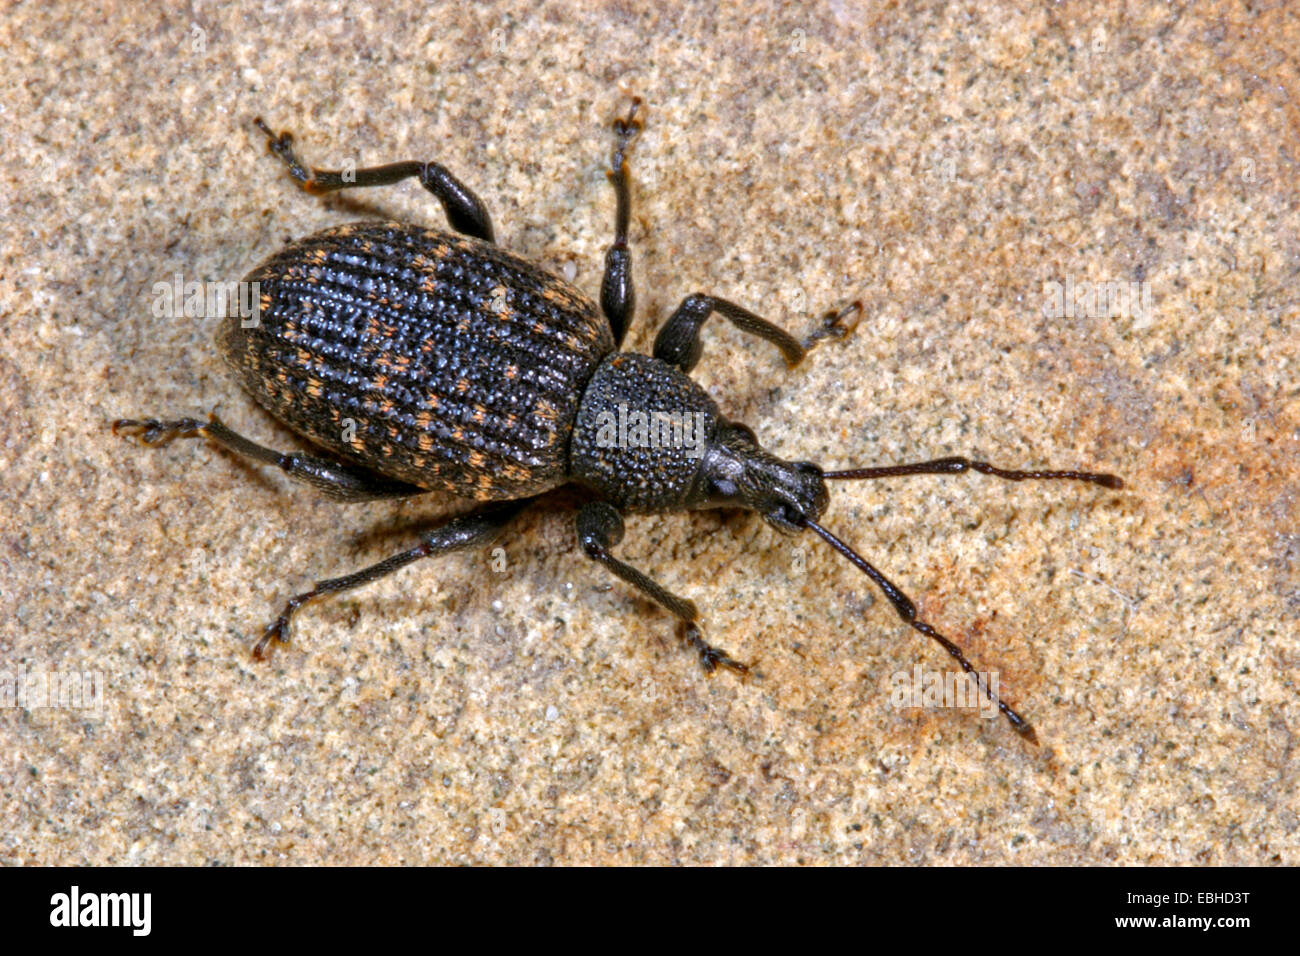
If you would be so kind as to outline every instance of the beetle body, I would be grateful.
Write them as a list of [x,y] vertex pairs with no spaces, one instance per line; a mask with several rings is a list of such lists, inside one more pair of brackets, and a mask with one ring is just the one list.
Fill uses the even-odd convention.
[[959,457],[827,473],[811,462],[785,461],[764,450],[749,427],[729,421],[689,374],[702,355],[701,327],[714,314],[776,347],[792,367],[818,342],[851,331],[843,321],[862,312],[857,304],[827,317],[804,341],[726,299],[698,293],[687,296],[662,326],[650,357],[619,350],[635,303],[628,238],[630,195],[626,150],[640,127],[637,102],[614,124],[616,139],[608,175],[618,196],[614,238],[607,251],[599,305],[561,279],[496,246],[490,217],[479,199],[438,163],[412,161],[341,172],[308,168],[294,155],[291,136],[254,121],[297,182],[311,193],[389,184],[414,177],[440,201],[456,234],[394,222],[361,222],[328,229],[290,244],[245,277],[259,293],[254,317],[227,316],[219,334],[220,348],[247,390],[273,415],[334,457],[279,453],[231,431],[217,419],[121,419],[112,426],[155,446],[177,437],[203,437],[346,500],[361,501],[445,491],[483,504],[423,534],[420,545],[291,598],[253,650],[258,657],[271,641],[287,642],[291,618],[307,601],[372,582],[416,560],[490,542],[535,496],[572,481],[593,493],[575,519],[578,542],[586,554],[674,615],[706,668],[748,669],[702,638],[695,605],[613,555],[625,532],[621,515],[726,506],[756,512],[782,533],[812,530],[875,582],[907,625],[939,643],[1026,739],[1035,740],[1032,727],[979,678],[959,647],[918,616],[912,601],[871,564],[818,522],[829,503],[826,481],[977,471],[1010,480],[1073,479],[1119,489],[1123,482],[1111,475],[1072,471],[1019,471]]
[[219,335],[222,351],[244,386],[273,415],[320,446],[379,473],[424,488],[478,500],[513,499],[544,492],[568,481],[568,441],[585,387],[599,364],[615,348],[609,326],[592,301],[566,282],[499,248],[477,239],[391,222],[361,222],[326,230],[290,244],[245,277],[261,292],[255,321],[226,318]]

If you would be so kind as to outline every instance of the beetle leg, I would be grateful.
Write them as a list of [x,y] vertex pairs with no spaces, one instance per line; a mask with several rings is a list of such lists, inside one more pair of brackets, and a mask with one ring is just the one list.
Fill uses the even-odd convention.
[[684,638],[699,654],[706,671],[711,672],[720,665],[741,673],[749,671],[747,665],[733,659],[724,651],[706,642],[697,623],[698,611],[693,601],[674,594],[640,571],[614,557],[609,551],[623,540],[625,527],[620,513],[608,502],[596,501],[583,505],[576,518],[577,533],[583,552],[679,618]]
[[857,301],[837,312],[830,312],[822,319],[822,327],[810,335],[801,343],[784,330],[738,305],[718,297],[697,293],[687,297],[664,324],[656,338],[653,352],[654,356],[689,373],[699,361],[703,349],[700,333],[703,324],[714,313],[720,314],[743,332],[754,335],[776,346],[790,367],[796,366],[820,340],[831,337],[841,338],[851,332],[862,309]]
[[635,299],[630,252],[627,246],[627,236],[630,217],[630,180],[626,152],[642,127],[641,120],[636,116],[642,100],[634,97],[628,113],[613,124],[615,144],[607,177],[615,189],[617,203],[614,241],[607,250],[600,298],[602,310],[610,324],[616,346],[621,345],[634,313]]
[[292,177],[309,193],[319,195],[343,189],[389,185],[411,177],[418,178],[422,186],[436,197],[442,205],[452,228],[459,232],[490,242],[495,240],[489,213],[480,199],[445,168],[436,162],[409,161],[345,171],[328,171],[306,166],[297,158],[292,146],[293,135],[285,131],[276,135],[259,116],[253,123],[267,136],[268,148],[286,164]]
[[121,419],[112,424],[113,433],[136,438],[146,446],[159,446],[177,438],[205,438],[233,452],[278,467],[293,479],[312,484],[331,497],[352,502],[396,498],[427,493],[427,489],[385,477],[365,468],[311,455],[281,453],[257,444],[228,428],[213,414],[207,423],[192,419],[165,421],[154,419],[137,420]]
[[295,596],[288,601],[278,618],[268,626],[253,649],[254,657],[261,659],[268,644],[273,640],[279,643],[288,643],[292,618],[303,605],[319,597],[353,589],[383,577],[421,558],[438,556],[491,542],[529,502],[531,498],[498,503],[452,519],[434,530],[425,533],[420,545],[350,574],[318,582],[312,590]]

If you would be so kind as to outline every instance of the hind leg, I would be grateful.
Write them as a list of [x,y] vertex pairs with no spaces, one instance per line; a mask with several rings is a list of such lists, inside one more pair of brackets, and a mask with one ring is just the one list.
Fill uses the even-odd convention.
[[292,146],[293,135],[285,131],[276,135],[260,117],[253,122],[267,137],[269,150],[284,162],[293,178],[308,192],[319,195],[344,189],[389,185],[411,177],[418,178],[422,186],[436,197],[442,205],[452,228],[459,232],[490,242],[495,240],[489,213],[480,199],[444,167],[435,162],[408,161],[341,172],[316,169],[305,165],[297,158]]
[[268,626],[253,649],[253,656],[260,659],[270,641],[287,644],[293,616],[307,603],[323,596],[350,590],[379,579],[422,558],[435,557],[490,542],[532,501],[532,498],[490,505],[469,514],[454,518],[424,535],[421,544],[351,574],[318,582],[313,589],[291,598],[275,621]]
[[205,438],[236,453],[280,468],[289,477],[315,486],[331,497],[346,501],[362,501],[397,498],[427,493],[427,489],[385,477],[367,469],[316,456],[280,453],[256,443],[232,431],[212,415],[207,423],[192,419],[164,421],[156,419],[120,419],[112,423],[113,434],[136,438],[144,445],[154,447],[163,445],[177,438]]

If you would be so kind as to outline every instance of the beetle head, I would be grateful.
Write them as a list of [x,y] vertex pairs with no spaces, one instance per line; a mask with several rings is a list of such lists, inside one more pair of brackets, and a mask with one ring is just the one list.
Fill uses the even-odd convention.
[[718,424],[713,440],[705,452],[699,476],[698,492],[700,503],[705,507],[738,507],[758,512],[776,529],[785,533],[794,533],[805,527],[805,520],[817,520],[827,506],[829,497],[821,468],[809,462],[788,462],[774,456],[760,447],[752,430],[743,425],[722,420]]

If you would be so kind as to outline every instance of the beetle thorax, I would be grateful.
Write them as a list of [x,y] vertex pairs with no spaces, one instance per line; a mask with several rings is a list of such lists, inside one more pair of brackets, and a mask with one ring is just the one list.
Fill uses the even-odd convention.
[[572,480],[589,487],[621,510],[636,512],[672,511],[690,507],[702,461],[710,445],[719,417],[717,406],[700,387],[676,367],[654,358],[632,353],[615,353],[606,358],[593,374],[582,399],[570,442],[569,463]]

